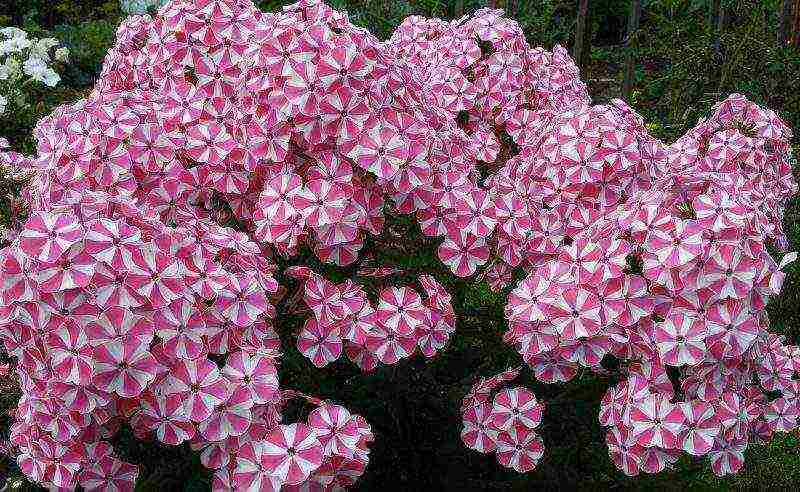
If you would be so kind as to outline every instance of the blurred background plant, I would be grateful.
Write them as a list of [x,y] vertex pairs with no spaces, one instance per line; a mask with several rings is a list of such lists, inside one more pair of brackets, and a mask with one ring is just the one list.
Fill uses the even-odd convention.
[[[633,49],[638,62],[632,104],[641,112],[647,121],[660,123],[658,132],[662,138],[673,139],[695,123],[716,102],[729,93],[738,92],[759,103],[775,110],[796,131],[800,126],[800,92],[796,89],[800,76],[800,48],[791,44],[779,44],[776,38],[782,4],[782,0],[716,0],[719,9],[715,15],[712,9],[714,0],[651,0],[644,3],[642,26],[635,36]],[[797,131],[794,142],[799,143]]]
[[137,14],[152,13],[156,11],[168,1],[166,0],[120,0],[120,7],[122,11],[127,14]]
[[16,26],[28,33],[31,38],[56,38],[69,54],[69,63],[60,63],[58,68],[62,82],[52,88],[39,84],[28,87],[28,104],[24,107],[16,108],[12,118],[0,118],[0,136],[5,137],[14,149],[26,153],[32,153],[36,145],[31,133],[36,122],[60,104],[79,99],[92,85],[101,68],[104,56],[113,43],[116,28],[123,15],[117,1],[101,2],[70,0],[53,1],[45,0],[6,0],[0,3],[0,28]]
[[24,110],[29,106],[28,93],[33,87],[44,88],[53,88],[60,82],[61,78],[55,69],[68,61],[69,50],[61,46],[58,40],[52,37],[38,38],[29,37],[27,31],[14,27],[5,27],[0,30],[0,118],[10,118],[12,112]]
[[[442,272],[438,276],[452,293],[459,323],[451,346],[431,362],[417,359],[364,376],[344,362],[323,370],[314,369],[294,348],[286,331],[281,382],[324,396],[336,395],[372,423],[377,439],[361,490],[385,489],[387,483],[407,489],[527,490],[532,487],[685,490],[763,489],[767,486],[793,491],[800,482],[799,438],[793,435],[748,448],[747,466],[738,476],[720,481],[692,459],[684,458],[672,470],[655,476],[626,478],[616,471],[608,456],[595,406],[609,382],[589,372],[562,386],[531,384],[542,398],[558,400],[546,410],[559,418],[546,419],[542,431],[549,453],[535,473],[522,476],[498,468],[492,459],[467,451],[460,442],[458,405],[476,372],[488,376],[520,360],[501,340],[505,293],[493,294],[483,283],[460,281]],[[797,32],[779,42],[781,27],[793,16],[800,18],[800,0],[641,0],[640,28],[628,36],[627,29],[632,0],[588,0],[580,67],[597,104],[621,96],[626,55],[631,54],[634,66],[630,104],[641,113],[653,134],[669,142],[690,128],[728,93],[738,92],[777,111],[795,131],[794,145],[800,145],[800,51]],[[0,132],[15,150],[32,153],[36,145],[30,133],[36,122],[59,104],[79,100],[92,86],[121,19],[133,8],[151,10],[159,0],[11,0],[0,1],[0,26],[20,26],[32,37],[56,37],[70,52],[69,63],[59,68],[62,82],[54,88],[32,88],[29,106],[0,121]],[[348,11],[351,20],[385,39],[408,14],[452,19],[489,5],[505,9],[521,24],[531,44],[550,48],[557,42],[573,50],[581,0],[327,0],[335,8]],[[129,430],[123,429],[114,444],[142,467],[142,490],[209,490],[210,477],[187,447],[167,449],[133,439]],[[410,272],[436,272],[442,266],[435,256],[435,245],[426,240],[412,222],[399,216],[387,227],[386,237],[376,238],[387,247],[377,248],[372,266],[396,266]],[[800,332],[800,263],[788,270],[783,294],[768,306],[773,330],[797,343]],[[800,200],[795,199],[787,210],[785,227],[793,250],[800,250]],[[0,225],[14,201],[6,197],[18,187],[0,174]],[[14,391],[0,390],[0,446],[8,431],[2,420],[16,401]],[[290,0],[255,0],[264,11],[277,10]],[[0,480],[13,471],[13,461],[3,458],[0,448]]]

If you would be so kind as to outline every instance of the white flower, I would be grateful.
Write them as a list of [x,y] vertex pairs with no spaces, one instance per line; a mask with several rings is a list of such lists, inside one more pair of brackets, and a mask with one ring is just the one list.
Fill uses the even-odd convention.
[[11,54],[20,53],[25,49],[30,46],[30,40],[23,38],[17,38],[13,39],[9,39],[0,41],[0,56]]
[[4,42],[5,46],[6,53],[19,53],[26,49],[31,47],[32,43],[27,37],[19,37],[15,38],[11,38]]
[[21,69],[19,60],[13,57],[10,57],[6,59],[4,64],[0,64],[0,80],[15,80],[19,78],[21,74]]
[[45,61],[49,61],[50,57],[49,53],[50,49],[55,47],[59,45],[59,41],[54,38],[44,38],[36,41],[31,47],[29,56],[32,57],[40,58]]
[[6,40],[2,41],[0,41],[0,56],[4,56],[8,54],[12,53],[12,46],[10,42]]
[[48,67],[46,62],[40,58],[36,57],[31,57],[26,60],[23,67],[24,72],[35,79],[39,80],[43,73]]
[[0,242],[10,243],[14,241],[16,235],[13,231],[6,228],[0,225]]
[[4,96],[0,95],[0,115],[4,114],[7,108],[8,103],[7,99]]
[[798,252],[788,252],[782,259],[780,263],[778,268],[782,270],[783,268],[792,263],[798,259]]
[[55,57],[56,61],[63,62],[67,62],[70,54],[69,49],[65,47],[62,47],[57,49],[55,53]]
[[60,43],[58,39],[50,37],[48,38],[43,38],[39,40],[37,44],[45,45],[48,49],[57,47]]
[[61,81],[59,74],[52,69],[48,67],[44,72],[42,81],[46,86],[50,87],[54,87]]
[[14,38],[26,38],[28,33],[23,30],[16,27],[6,27],[1,29],[0,30],[0,35],[4,36],[4,37],[13,39]]
[[31,57],[25,63],[23,68],[25,73],[35,80],[41,82],[50,87],[54,87],[60,81],[60,77],[55,71],[48,67],[47,63],[43,60],[39,58]]

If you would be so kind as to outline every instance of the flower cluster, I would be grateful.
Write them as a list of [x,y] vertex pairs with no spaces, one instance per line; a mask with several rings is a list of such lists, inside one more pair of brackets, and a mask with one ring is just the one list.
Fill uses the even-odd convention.
[[251,426],[247,433],[214,443],[192,442],[192,447],[201,450],[200,460],[205,466],[215,470],[212,487],[216,491],[251,490],[255,491],[291,489],[304,490],[339,490],[351,487],[364,472],[369,458],[368,444],[374,439],[370,427],[363,418],[338,405],[299,393],[286,391],[283,398],[301,398],[315,406],[305,421],[289,424],[280,424],[279,415],[273,414],[264,417],[273,424]]
[[[207,456],[223,449],[228,455],[249,456],[251,464],[231,461],[231,466],[209,466],[215,469],[220,489],[238,489],[256,480],[276,488],[313,481],[314,484],[346,486],[364,471],[370,426],[343,408],[324,402],[309,416],[309,423],[283,424],[281,410],[288,393],[277,386],[280,343],[273,324],[278,289],[272,253],[242,213],[259,200],[270,199],[262,190],[282,178],[299,177],[293,166],[301,166],[299,147],[295,156],[266,154],[271,144],[265,135],[238,133],[256,112],[268,119],[265,98],[249,101],[253,114],[247,116],[239,111],[248,89],[244,81],[254,81],[254,69],[269,77],[266,61],[238,75],[239,92],[228,92],[229,71],[244,67],[267,41],[278,42],[277,21],[301,32],[307,9],[323,9],[322,5],[297,6],[278,18],[237,2],[172,2],[159,18],[131,17],[120,27],[117,45],[109,56],[95,91],[87,99],[61,108],[36,126],[37,157],[3,153],[3,164],[31,177],[24,192],[31,213],[10,245],[0,252],[2,270],[0,336],[8,353],[16,358],[23,396],[15,412],[11,441],[18,449],[20,467],[32,479],[51,488],[105,490],[114,485],[124,490],[132,488],[136,467],[119,459],[107,442],[124,419],[132,425],[135,435],[173,445],[188,441]],[[308,198],[317,185],[335,190],[344,200],[352,198],[323,174],[297,169],[305,182],[301,199],[293,203],[334,244],[348,231],[333,225],[325,205]],[[317,20],[318,45],[334,34],[328,9]],[[193,43],[192,53],[185,60],[177,41]],[[237,49],[248,47],[247,59],[233,51],[218,59],[234,43]],[[149,52],[160,44],[165,50],[160,59]],[[151,63],[137,67],[132,79],[127,78],[132,63]],[[203,65],[215,74],[204,80]],[[248,158],[254,168],[238,169]],[[208,20],[214,31],[202,34]],[[252,185],[256,199],[248,203]]]
[[[529,48],[518,23],[502,17],[502,11],[482,10],[472,17],[448,22],[408,17],[389,40],[389,49],[422,81],[427,105],[458,125],[459,140],[446,145],[444,160],[432,148],[433,171],[412,196],[396,197],[401,212],[415,212],[425,235],[445,237],[438,250],[440,259],[458,276],[471,276],[481,265],[489,264],[483,275],[497,291],[511,280],[511,271],[533,257],[555,253],[563,237],[584,227],[589,217],[581,217],[582,204],[561,198],[563,188],[577,188],[602,172],[604,155],[615,153],[623,160],[626,150],[643,132],[629,122],[621,102],[618,106],[591,108],[585,85],[578,78],[578,69],[560,45],[551,52]],[[595,192],[611,201],[612,191],[626,187],[643,171],[641,163],[627,162],[606,177],[605,190],[595,186]],[[587,155],[593,150],[574,146],[586,126],[601,123],[619,137],[608,141],[598,156]],[[564,170],[557,173],[553,161],[564,160]],[[552,184],[541,178],[555,173]],[[591,159],[591,170],[582,167]]]
[[[775,115],[735,95],[718,105],[712,115],[672,145],[660,147],[652,159],[645,190],[629,186],[613,207],[605,207],[594,194],[605,174],[590,179],[583,189],[574,189],[569,199],[585,203],[581,212],[588,220],[584,229],[563,234],[566,239],[552,254],[529,263],[529,276],[511,292],[505,313],[510,323],[505,339],[514,345],[542,382],[569,381],[581,367],[602,371],[602,359],[609,354],[624,363],[621,381],[608,390],[600,412],[600,423],[610,427],[607,439],[614,462],[628,475],[659,472],[676,460],[681,450],[695,456],[709,456],[715,474],[735,473],[742,465],[742,452],[750,439],[766,439],[775,431],[789,431],[797,427],[798,403],[795,370],[798,366],[797,349],[768,331],[769,321],[764,310],[769,296],[779,294],[784,276],[780,269],[796,256],[787,254],[781,266],[767,252],[768,243],[780,247],[786,242],[781,229],[782,212],[788,199],[798,190],[789,165],[789,131]],[[577,148],[595,149],[609,138],[589,120],[577,142]]]
[[[725,434],[729,421],[716,426],[724,395],[755,399],[760,403],[750,414],[752,428],[763,438],[768,431],[794,429],[798,408],[794,380],[795,349],[767,332],[768,321],[763,310],[769,296],[779,293],[784,275],[780,270],[792,257],[777,265],[767,251],[767,244],[782,249],[788,244],[780,226],[787,200],[798,190],[789,166],[791,132],[775,114],[735,95],[716,106],[712,115],[670,146],[649,135],[640,118],[620,100],[607,105],[592,105],[571,61],[558,46],[552,53],[528,47],[516,24],[495,11],[483,11],[472,17],[449,22],[409,17],[392,36],[388,48],[422,80],[428,105],[448,113],[471,139],[464,169],[451,169],[438,192],[436,182],[418,191],[412,204],[397,203],[401,211],[415,211],[425,234],[444,237],[438,255],[457,275],[468,276],[487,263],[481,274],[497,291],[508,284],[516,267],[529,275],[510,295],[506,311],[509,327],[504,339],[515,346],[541,382],[568,382],[582,366],[599,371],[606,354],[627,362],[625,381],[610,389],[608,399],[621,407],[616,419],[600,419],[611,428],[610,450],[630,445],[633,457],[624,460],[626,473],[661,471],[680,448],[693,455],[709,454],[716,474],[735,472],[742,464],[731,455],[747,445],[747,433]],[[671,410],[674,418],[667,437],[651,430]],[[667,377],[667,366],[681,368],[677,389]],[[697,432],[701,417],[706,428],[702,440]],[[778,400],[765,398],[770,391],[781,391]],[[451,164],[462,156],[451,152]],[[627,441],[614,447],[622,434]]]
[[[304,266],[285,267],[288,257],[310,252],[323,262],[360,270],[365,237],[382,234],[386,213],[414,214],[425,236],[442,238],[438,256],[459,277],[479,273],[497,290],[510,285],[514,272],[526,277],[508,297],[506,341],[514,345],[542,382],[567,381],[583,366],[600,371],[606,354],[622,360],[622,381],[610,389],[601,413],[612,454],[627,472],[659,471],[681,450],[711,456],[718,472],[734,471],[732,456],[752,437],[794,427],[798,410],[794,372],[800,352],[767,332],[766,299],[780,290],[783,275],[766,246],[786,247],[780,223],[786,201],[797,189],[789,169],[789,129],[772,113],[734,95],[677,143],[668,146],[649,135],[640,118],[621,101],[593,106],[565,49],[531,49],[517,23],[488,8],[453,22],[409,17],[385,43],[317,0],[303,0],[276,13],[261,13],[250,0],[171,0],[154,15],[131,16],[122,23],[95,88],[84,100],[59,108],[36,126],[37,156],[0,152],[0,164],[29,179],[22,196],[31,213],[0,252],[0,340],[15,359],[23,393],[11,432],[22,470],[33,480],[55,488],[131,488],[137,468],[118,459],[107,443],[123,420],[140,436],[173,445],[188,441],[215,472],[216,490],[347,487],[366,467],[369,425],[342,407],[278,387],[279,346],[275,306],[289,298],[301,299],[312,313],[297,335],[297,349],[321,368],[346,353],[364,371],[420,352],[429,357],[444,347],[456,324],[450,296],[432,276],[421,275],[418,288],[388,285],[377,292],[349,280],[336,285]],[[500,462],[521,472],[531,469],[542,454],[541,441],[534,432],[542,411],[529,389],[511,388],[489,397],[514,371],[477,387],[465,406],[469,446],[486,451],[496,446]],[[282,423],[282,408],[294,396],[316,405],[306,422]],[[291,295],[276,279],[297,278],[298,290]]]
[[[188,229],[170,230],[153,213],[144,218],[129,199],[96,192],[85,195],[79,202],[32,214],[15,244],[3,251],[4,299],[2,337],[7,351],[16,357],[24,396],[16,411],[11,440],[20,450],[19,462],[24,472],[37,482],[67,489],[79,483],[88,490],[105,490],[109,485],[97,476],[132,482],[136,469],[116,458],[106,443],[122,419],[128,419],[136,435],[173,445],[188,441],[199,448],[222,446],[230,453],[239,453],[247,442],[276,440],[276,432],[295,432],[297,424],[281,426],[281,407],[286,397],[279,388],[277,374],[279,340],[271,324],[275,311],[266,297],[278,288],[257,246],[226,228],[198,229],[216,241],[207,243],[189,240]],[[338,457],[325,447],[314,466],[303,464],[302,471],[287,477],[286,457],[273,452],[273,468],[268,468],[273,485],[301,483],[326,460],[332,481],[340,466],[351,467],[352,453]],[[320,451],[326,443],[316,423],[302,435],[303,444]],[[235,490],[250,472],[237,472],[228,481]],[[333,408],[346,422],[352,419],[342,407],[325,405],[320,412]],[[355,416],[354,424],[368,437],[368,426]],[[365,466],[367,452],[363,449],[357,464]],[[225,355],[224,365],[215,363],[214,354]]]
[[487,379],[481,378],[463,399],[462,408],[463,428],[461,434],[462,440],[468,448],[485,454],[495,451],[497,462],[520,473],[530,472],[537,464],[544,454],[544,445],[542,439],[535,431],[541,422],[544,409],[530,390],[521,386],[501,389],[500,387],[519,376],[521,368],[512,368]]
[[425,357],[432,357],[445,346],[455,329],[455,316],[451,304],[451,296],[431,275],[421,275],[418,280],[426,295],[424,300],[417,291],[409,287],[385,287],[379,293],[377,306],[371,305],[362,286],[347,280],[341,284],[334,284],[304,267],[293,267],[286,272],[291,276],[303,280],[303,300],[312,312],[314,317],[308,319],[298,335],[297,349],[317,367],[323,367],[338,359],[344,350],[348,357],[365,372],[372,371],[380,363],[391,365],[414,354],[418,348]]
[[60,81],[60,77],[53,67],[53,63],[63,63],[67,61],[69,54],[68,48],[59,47],[59,41],[54,38],[45,38],[39,39],[29,38],[26,31],[13,27],[0,28],[0,117],[13,105],[17,107],[24,107],[26,103],[26,94],[24,89],[31,83],[41,83],[48,87],[54,87]]

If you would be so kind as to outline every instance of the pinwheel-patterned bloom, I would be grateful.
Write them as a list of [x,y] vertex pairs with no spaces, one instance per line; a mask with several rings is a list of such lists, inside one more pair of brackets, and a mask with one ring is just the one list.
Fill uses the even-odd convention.
[[148,342],[152,340],[155,332],[152,320],[144,316],[133,314],[130,310],[117,307],[110,307],[86,325],[86,331],[93,345],[100,345],[110,341],[118,341],[125,342],[132,339],[144,340]]
[[174,300],[180,298],[184,285],[180,264],[172,258],[154,248],[138,250],[131,261],[131,269],[126,278],[126,283],[140,295],[148,299],[153,307],[164,307]]
[[676,450],[657,447],[646,447],[642,449],[641,470],[647,473],[659,473],[663,471],[669,466],[673,465],[677,461],[678,453]]
[[[236,465],[233,476],[234,481],[238,486],[247,488],[247,490],[260,491],[276,491],[280,490],[285,481],[273,472],[270,462],[267,461],[267,456],[265,452],[266,446],[264,441],[247,442],[239,449],[236,459]],[[229,482],[227,488],[222,490],[234,490]]]
[[504,390],[495,395],[492,408],[493,420],[493,425],[500,430],[507,430],[513,427],[524,427],[528,429],[535,429],[541,422],[543,409],[536,399],[532,392],[522,387],[517,387]]
[[[36,474],[42,477],[42,479],[58,487],[68,488],[74,486],[76,475],[81,465],[79,454],[68,447],[61,445],[48,436],[43,436],[31,445],[31,465],[37,468]],[[24,470],[28,467],[28,463],[22,462],[19,466]],[[18,463],[24,460],[24,456],[18,457]]]
[[224,403],[218,404],[204,421],[198,424],[198,429],[205,439],[211,442],[217,442],[232,437],[240,436],[247,431],[252,421],[252,408],[254,403],[247,388],[234,386],[232,393]]
[[389,126],[363,132],[355,151],[357,164],[366,170],[370,171],[380,178],[389,180],[394,176],[408,157],[408,147],[401,134]]
[[615,465],[620,470],[628,476],[635,476],[639,474],[641,463],[644,453],[644,448],[631,436],[630,432],[623,428],[617,427],[613,427],[606,435],[606,442],[608,446],[610,456]]
[[497,438],[499,433],[494,427],[493,421],[494,417],[491,404],[485,403],[476,403],[468,408],[463,414],[463,428],[461,432],[461,438],[465,445],[471,449],[483,453],[493,452],[496,447]]
[[47,347],[52,369],[59,381],[81,385],[88,384],[92,377],[94,362],[94,351],[84,330],[71,319],[67,319],[51,332],[47,340]]
[[650,395],[639,401],[634,403],[630,410],[631,431],[639,444],[645,447],[658,447],[670,449],[676,446],[678,435],[685,422],[685,416],[681,409],[662,396],[658,395]]
[[97,346],[94,350],[94,369],[93,382],[98,388],[110,393],[115,393],[121,397],[132,398],[141,394],[144,390],[155,378],[158,364],[152,354],[147,350],[147,342],[132,338],[124,342],[117,341]]
[[426,314],[426,310],[422,303],[420,296],[413,290],[407,287],[390,287],[381,291],[375,315],[379,323],[388,329],[400,335],[407,336],[413,334],[423,324]]
[[304,282],[304,300],[306,304],[312,311],[316,320],[325,325],[332,325],[340,321],[350,314],[353,314],[347,305],[343,302],[341,289],[336,285],[325,279],[317,275],[313,275]]
[[324,448],[317,438],[313,429],[302,423],[296,423],[287,425],[280,425],[266,436],[263,451],[263,461],[268,471],[288,485],[295,485],[304,481],[322,465]]
[[586,289],[567,289],[553,302],[552,315],[552,320],[562,337],[569,339],[592,336],[598,333],[601,323],[599,302],[596,296]]
[[226,318],[240,327],[246,327],[253,324],[259,315],[265,313],[268,305],[263,286],[259,283],[254,275],[243,274],[233,277],[229,286],[221,291],[217,299],[217,305]]
[[664,363],[677,366],[688,365],[695,365],[703,361],[706,355],[706,347],[705,340],[707,333],[706,329],[702,322],[688,314],[676,313],[659,325],[656,330],[655,340],[660,354]]
[[205,333],[206,323],[202,313],[198,312],[193,304],[183,299],[174,300],[168,307],[156,312],[155,319],[156,334],[162,341],[165,352],[182,359],[196,359],[204,353],[205,345],[202,337]]
[[300,192],[293,197],[292,206],[299,211],[308,226],[316,228],[336,223],[342,218],[345,207],[345,195],[339,186],[324,179],[316,179],[307,183]]
[[747,303],[727,298],[725,301],[717,303],[710,307],[707,313],[707,325],[709,330],[714,332],[716,343],[711,345],[710,350],[718,357],[722,356],[735,357],[741,356],[754,342],[758,334],[760,326],[757,319],[749,309]]
[[86,253],[83,243],[77,243],[71,247],[54,263],[40,263],[37,280],[41,292],[57,292],[77,288],[82,288],[88,286],[95,272],[95,261]]
[[736,473],[741,469],[744,464],[744,452],[747,447],[747,441],[744,439],[724,440],[726,439],[717,439],[708,455],[711,461],[711,468],[715,475],[722,477],[723,476]]
[[278,380],[274,360],[268,357],[243,351],[237,351],[229,355],[222,372],[229,380],[233,381],[250,392],[250,398],[255,404],[272,403],[278,395]]
[[695,456],[704,455],[710,451],[716,437],[720,431],[720,425],[714,407],[706,402],[699,401],[683,402],[679,405],[685,417],[684,429],[682,430],[680,435],[681,447],[688,453]]
[[208,123],[199,123],[192,126],[187,133],[186,145],[188,154],[194,161],[205,163],[217,163],[225,159],[234,147],[235,143],[224,127],[214,122]]
[[360,440],[360,435],[357,421],[346,408],[333,404],[323,404],[309,413],[308,424],[324,448],[324,456],[335,455],[345,457],[352,457]]
[[9,310],[12,309],[8,305],[13,301],[25,302],[28,301],[34,301],[38,299],[38,284],[36,280],[36,274],[34,267],[36,260],[32,260],[24,256],[18,248],[10,250],[6,248],[5,253],[0,254],[0,266],[2,269],[4,277],[0,283],[0,298]]
[[535,468],[544,453],[544,445],[540,436],[528,428],[521,426],[513,426],[507,430],[500,432],[497,439],[496,450],[497,461],[504,466],[511,468],[520,473],[525,473]]
[[316,367],[323,367],[337,360],[341,355],[343,346],[339,331],[338,325],[323,325],[315,319],[308,319],[298,335],[297,342],[297,347],[299,351],[313,363]]
[[212,299],[217,295],[224,291],[230,284],[230,280],[227,272],[216,263],[204,257],[200,254],[194,254],[185,262],[184,279],[188,288],[198,295],[205,299]]
[[700,255],[703,247],[702,240],[702,228],[698,225],[679,221],[674,223],[674,228],[655,228],[651,230],[647,245],[649,249],[655,253],[659,261],[669,267],[677,267],[688,263]]
[[101,261],[116,270],[122,269],[131,262],[134,252],[142,247],[141,233],[138,228],[131,226],[120,220],[115,221],[108,219],[99,219],[87,225],[85,240],[87,253],[97,260]]
[[539,404],[531,391],[523,387],[504,388],[495,394],[493,404],[489,400],[492,392],[501,385],[519,376],[520,368],[514,368],[487,379],[480,379],[464,399],[462,406],[463,427],[461,434],[462,440],[467,447],[482,453],[497,452],[496,458],[499,463],[520,473],[526,473],[534,468],[543,455],[544,446],[541,438],[533,431],[541,422],[543,406]]
[[84,237],[84,232],[76,217],[69,214],[57,214],[45,212],[41,212],[30,217],[26,223],[23,232],[20,236],[20,249],[29,257],[46,262],[54,262],[69,248]]
[[431,357],[435,356],[437,352],[445,347],[450,337],[455,331],[455,318],[449,314],[443,315],[439,312],[428,308],[427,317],[423,323],[417,328],[417,340],[420,350],[425,357]]
[[488,248],[484,239],[476,236],[465,233],[459,233],[454,240],[448,235],[438,249],[438,254],[443,263],[449,266],[453,273],[461,277],[468,277],[475,273],[478,266],[485,264],[488,259],[489,253]]
[[771,428],[777,431],[788,432],[797,426],[798,417],[800,413],[796,405],[782,397],[771,402],[766,408],[763,415],[764,419]]
[[190,419],[196,422],[202,422],[210,416],[215,406],[219,405],[227,400],[231,392],[230,384],[220,373],[216,365],[206,358],[193,360],[179,360],[165,381],[164,386],[165,395],[178,394],[185,400],[186,405],[185,412]]
[[381,362],[388,365],[395,364],[401,359],[411,356],[415,350],[417,345],[417,341],[414,335],[404,336],[379,324],[374,326],[366,335],[364,344],[368,351],[374,355]]
[[293,173],[281,172],[264,184],[264,188],[260,196],[259,203],[259,210],[257,210],[255,218],[259,221],[263,218],[276,217],[286,217],[291,215],[294,211],[293,199],[302,191],[303,182],[300,177]]
[[158,397],[148,393],[142,400],[143,416],[147,427],[155,432],[156,437],[162,442],[171,445],[177,445],[194,437],[195,428],[185,412],[186,401],[181,394],[174,394]]
[[105,456],[96,461],[92,462],[91,467],[85,467],[81,473],[80,480],[80,484],[86,491],[97,492],[101,491],[116,492],[133,492],[136,479],[139,471],[137,466],[121,461],[111,456]]

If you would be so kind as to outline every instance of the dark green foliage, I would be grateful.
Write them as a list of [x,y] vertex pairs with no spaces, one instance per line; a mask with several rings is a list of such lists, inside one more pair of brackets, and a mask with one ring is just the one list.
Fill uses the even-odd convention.
[[75,25],[58,25],[53,30],[53,35],[59,39],[64,45],[70,49],[70,62],[62,74],[63,84],[69,87],[80,88],[92,86],[100,72],[105,55],[114,41],[117,24],[114,20],[99,19],[85,22]]
[[118,0],[3,0],[0,4],[0,24],[20,26],[27,29],[32,26],[36,26],[46,29],[50,29],[61,24],[78,24],[86,21],[102,19],[112,19],[120,16],[120,9]]
[[[794,130],[800,127],[800,95],[796,87],[800,74],[800,51],[791,47],[777,48],[775,40],[778,6],[777,1],[743,0],[739,2],[722,2],[724,26],[716,48],[717,30],[709,23],[708,2],[693,0],[660,0],[647,2],[643,12],[642,27],[634,40],[634,48],[638,64],[637,83],[632,100],[633,106],[652,124],[657,135],[670,141],[694,125],[700,117],[708,113],[713,104],[733,92],[739,92],[758,103],[776,110]],[[612,63],[620,59],[616,53],[610,53]],[[800,142],[796,130],[794,143]]]
[[167,491],[210,491],[212,473],[201,464],[198,453],[193,453],[187,443],[177,447],[171,446],[161,446],[149,441],[143,441],[136,438],[129,427],[123,426],[111,442],[121,459],[140,465],[140,475],[136,484],[136,490],[145,492]]
[[[341,11],[347,11],[352,22],[368,29],[381,39],[387,39],[399,23],[409,15],[419,15],[427,17],[453,18],[456,12],[457,0],[329,0],[328,4]],[[522,0],[517,3],[517,11],[514,17],[520,22],[529,40],[535,45],[551,46],[556,43],[566,44],[569,40],[575,23],[575,3],[564,0],[550,0],[530,1]],[[257,0],[256,4],[264,11],[277,10],[283,5],[294,3],[289,0]],[[466,14],[487,6],[487,0],[463,0],[461,3]],[[502,8],[505,3],[501,2],[496,3]],[[613,0],[619,3],[625,0]]]

